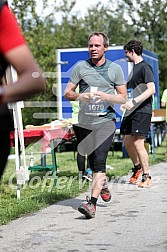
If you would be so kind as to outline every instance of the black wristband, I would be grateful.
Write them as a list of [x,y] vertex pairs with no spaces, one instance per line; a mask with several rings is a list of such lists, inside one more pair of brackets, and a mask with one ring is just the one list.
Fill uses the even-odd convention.
[[134,106],[138,103],[133,99],[132,98],[132,102]]

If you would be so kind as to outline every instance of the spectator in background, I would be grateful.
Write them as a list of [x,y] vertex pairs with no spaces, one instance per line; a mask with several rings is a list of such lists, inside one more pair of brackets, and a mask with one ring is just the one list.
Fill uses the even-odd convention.
[[[90,181],[92,181],[92,171],[89,167],[89,160],[85,157],[87,156],[82,156],[78,151],[77,153],[77,163],[79,174],[79,178],[86,179]],[[78,122],[79,105],[79,101],[70,101],[70,102],[72,106],[72,120],[73,130],[74,130],[77,141],[77,146],[82,141],[82,137],[80,136],[80,132]],[[78,91],[78,87],[76,91],[77,93]],[[86,166],[86,162],[87,164],[87,169]]]
[[[167,122],[167,90],[166,88],[163,92],[161,100],[161,107],[166,107],[166,124]],[[166,154],[167,156],[167,151]],[[167,125],[166,126],[167,128]]]
[[[45,80],[42,76],[41,70],[36,63],[29,48],[28,47],[19,27],[14,15],[7,5],[7,1],[0,0],[0,179],[2,175],[7,162],[8,156],[10,152],[10,131],[13,130],[13,121],[10,113],[8,109],[7,103],[15,102],[21,100],[28,98],[32,95],[45,90]],[[18,74],[18,80],[14,83],[16,84],[10,83],[6,86],[2,85],[4,75],[7,67],[12,65]]]
[[161,107],[166,107],[166,123],[167,121],[167,90],[166,88],[163,92],[161,100]]
[[154,78],[152,68],[143,60],[142,55],[143,46],[141,42],[136,40],[131,40],[124,46],[125,54],[129,61],[134,63],[133,69],[129,76],[127,83],[127,91],[128,95],[127,102],[121,107],[126,110],[123,117],[120,130],[121,134],[124,135],[124,141],[127,152],[132,161],[134,166],[133,170],[133,174],[130,179],[130,183],[136,183],[142,172],[142,181],[137,185],[140,187],[149,187],[152,183],[151,177],[148,170],[148,154],[146,150],[144,145],[145,139],[148,134],[150,128],[152,113],[152,95],[154,94],[155,90]]

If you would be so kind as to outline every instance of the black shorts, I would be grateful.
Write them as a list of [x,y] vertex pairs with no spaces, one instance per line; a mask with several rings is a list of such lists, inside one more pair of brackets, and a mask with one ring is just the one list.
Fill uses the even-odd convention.
[[125,135],[132,135],[147,136],[150,129],[151,119],[152,114],[140,113],[133,113],[128,116],[123,118],[123,120],[121,124],[120,133],[120,134]]

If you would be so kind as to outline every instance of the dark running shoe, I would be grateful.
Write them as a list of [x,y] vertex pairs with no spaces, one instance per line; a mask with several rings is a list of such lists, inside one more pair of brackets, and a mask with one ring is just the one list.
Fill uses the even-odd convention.
[[86,215],[84,216],[88,219],[94,218],[95,216],[96,210],[96,206],[92,204],[89,197],[88,196],[86,197],[87,203],[85,204],[81,204],[83,205],[79,206],[78,211],[84,215]]
[[107,184],[106,182],[103,186],[102,191],[101,189],[100,195],[103,201],[108,202],[111,200],[111,194],[108,188]]

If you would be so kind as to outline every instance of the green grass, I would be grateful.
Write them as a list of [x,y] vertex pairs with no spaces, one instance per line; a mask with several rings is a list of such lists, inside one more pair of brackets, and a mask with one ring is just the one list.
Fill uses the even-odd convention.
[[[57,160],[59,167],[58,182],[55,187],[53,179],[46,179],[45,176],[46,172],[42,171],[32,171],[30,177],[30,181],[24,185],[21,189],[21,199],[19,200],[17,199],[16,190],[16,180],[14,176],[12,183],[13,189],[9,184],[9,179],[11,175],[15,172],[15,164],[14,160],[9,160],[3,177],[1,182],[0,191],[1,195],[0,202],[0,224],[6,224],[10,221],[19,217],[23,215],[32,213],[41,209],[58,201],[66,199],[72,198],[78,195],[82,192],[87,190],[91,184],[90,183],[80,184],[77,178],[78,172],[77,167],[76,160],[74,160],[74,156],[73,152],[64,152],[60,153],[57,153]],[[110,151],[107,160],[107,164],[113,167],[115,169],[111,170],[107,169],[107,175],[109,178],[118,177],[128,174],[128,173],[132,166],[131,160],[128,158],[122,158],[122,151],[115,151],[114,154]],[[166,148],[166,140],[164,140],[161,146],[155,149],[155,158],[150,153],[149,157],[149,161],[150,165],[167,160],[167,156],[165,156]],[[50,158],[48,154],[47,163],[50,162]]]

